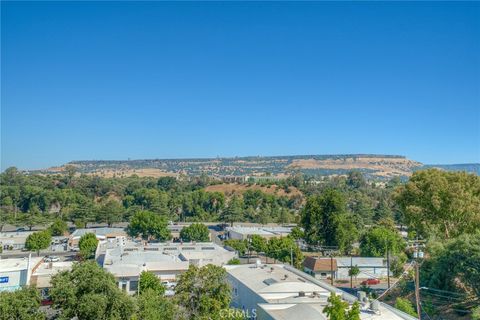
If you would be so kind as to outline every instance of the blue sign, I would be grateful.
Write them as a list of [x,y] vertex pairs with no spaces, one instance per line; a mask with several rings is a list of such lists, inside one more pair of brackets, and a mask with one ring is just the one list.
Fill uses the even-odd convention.
[[8,276],[6,277],[0,277],[0,283],[8,283],[9,281],[9,277]]

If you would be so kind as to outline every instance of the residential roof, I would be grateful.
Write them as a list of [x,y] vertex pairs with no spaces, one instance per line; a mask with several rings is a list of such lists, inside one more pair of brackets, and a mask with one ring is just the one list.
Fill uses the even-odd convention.
[[303,263],[303,266],[313,271],[327,271],[329,272],[333,270],[333,271],[337,271],[337,263],[336,259],[325,258],[311,257],[306,257]]

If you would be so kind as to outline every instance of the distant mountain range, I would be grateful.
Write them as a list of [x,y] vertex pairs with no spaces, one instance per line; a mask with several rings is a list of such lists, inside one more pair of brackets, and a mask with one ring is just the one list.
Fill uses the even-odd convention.
[[211,158],[183,159],[156,159],[134,160],[99,160],[73,161],[60,167],[55,167],[43,170],[33,171],[46,174],[62,172],[68,164],[75,166],[78,172],[109,177],[116,176],[127,176],[135,174],[142,176],[150,176],[155,177],[184,175],[197,176],[203,174],[219,177],[282,177],[298,173],[316,176],[341,175],[353,170],[358,170],[364,173],[368,178],[384,180],[394,177],[407,177],[417,170],[434,167],[450,171],[466,171],[480,175],[480,164],[426,165],[399,155],[351,154],[343,155],[312,155],[257,157]]

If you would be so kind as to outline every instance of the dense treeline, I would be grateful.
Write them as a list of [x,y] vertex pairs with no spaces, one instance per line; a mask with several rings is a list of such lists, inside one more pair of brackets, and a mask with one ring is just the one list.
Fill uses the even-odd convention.
[[[396,218],[400,223],[401,217],[397,212],[391,198],[393,187],[398,181],[383,187],[367,182],[360,172],[352,172],[346,177],[338,177],[321,181],[312,181],[300,175],[275,182],[278,187],[285,190],[285,195],[281,196],[275,193],[267,193],[257,189],[249,189],[240,194],[226,197],[222,192],[211,192],[204,190],[208,185],[222,183],[206,176],[177,179],[170,177],[153,178],[127,177],[104,178],[76,173],[75,168],[70,166],[63,174],[49,175],[26,175],[14,168],[7,169],[0,176],[0,186],[2,191],[0,197],[1,214],[0,228],[7,223],[31,227],[48,223],[57,218],[74,223],[79,227],[83,227],[92,222],[112,224],[123,221],[128,221],[133,214],[141,210],[147,210],[163,216],[172,221],[223,221],[227,222],[244,221],[262,223],[276,222],[280,223],[299,222],[300,213],[305,203],[304,195],[308,197],[323,194],[326,189],[336,189],[345,200],[345,208],[354,218],[356,226],[360,228],[381,218]],[[299,189],[301,194],[289,195],[291,186]],[[269,186],[274,182],[264,182],[261,184]]]
[[60,218],[82,227],[92,222],[111,224],[122,221],[128,221],[136,211],[147,210],[163,216],[173,221],[228,221],[233,220],[265,223],[272,222],[290,222],[294,220],[294,213],[298,210],[301,203],[297,199],[265,193],[259,190],[248,190],[241,196],[227,199],[223,193],[205,191],[206,186],[221,182],[204,176],[186,179],[176,179],[172,177],[150,178],[140,178],[136,176],[121,178],[102,178],[97,176],[79,175],[70,167],[63,175],[26,175],[14,168],[9,168],[0,175],[0,186],[2,190],[0,197],[1,215],[1,226],[7,223],[30,227],[40,224],[45,224],[55,218]]

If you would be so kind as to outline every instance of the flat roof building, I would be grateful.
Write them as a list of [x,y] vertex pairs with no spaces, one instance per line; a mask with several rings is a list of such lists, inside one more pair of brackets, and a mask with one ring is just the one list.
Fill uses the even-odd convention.
[[[341,296],[343,300],[351,304],[358,299],[357,298],[289,266],[283,265],[268,265],[257,264],[253,265],[238,265],[226,266],[229,281],[232,287],[232,306],[244,311],[248,317],[256,316],[258,320],[282,320],[291,319],[316,320],[327,319],[323,311],[331,292]],[[367,303],[362,303],[360,318],[376,320],[394,320],[401,319],[412,320],[417,319],[383,303]]]
[[21,250],[25,248],[25,243],[26,239],[29,235],[33,233],[33,231],[13,231],[11,232],[1,232],[0,235],[0,245],[4,251],[9,250]]
[[249,227],[236,226],[232,227],[227,227],[226,230],[230,239],[244,240],[248,238],[253,235],[258,235],[267,239],[275,237],[281,237],[288,236],[291,232],[291,228],[287,227]]
[[236,253],[225,249],[213,243],[151,243],[128,241],[119,244],[105,241],[100,243],[96,253],[97,262],[102,265],[104,269],[112,273],[118,281],[118,284],[121,289],[133,294],[138,290],[138,282],[139,276],[142,271],[150,271],[154,273],[164,282],[176,282],[178,276],[189,269],[189,265],[203,266],[208,264],[212,264],[220,266],[224,265],[231,259],[236,257]]
[[77,229],[69,236],[68,244],[70,248],[77,248],[80,238],[84,235],[88,233],[92,233],[96,235],[96,238],[100,241],[106,240],[111,242],[126,241],[127,234],[124,228],[100,227],[102,228],[93,228]]
[[18,258],[0,259],[0,291],[13,291],[18,289],[23,286],[30,285],[30,279],[32,272],[35,267],[41,263],[42,258],[38,257],[34,257],[32,258],[30,254],[29,257],[22,258]]

